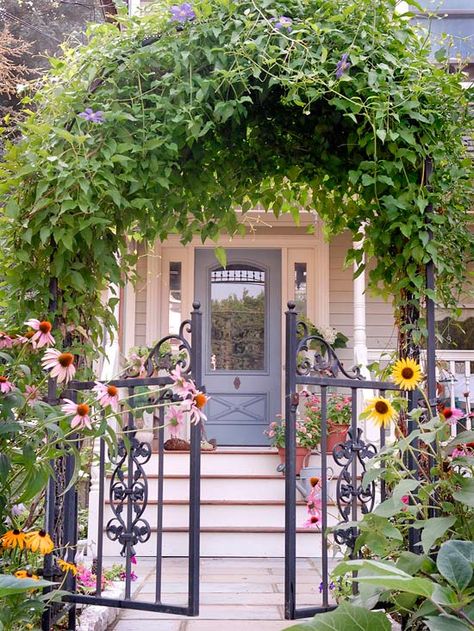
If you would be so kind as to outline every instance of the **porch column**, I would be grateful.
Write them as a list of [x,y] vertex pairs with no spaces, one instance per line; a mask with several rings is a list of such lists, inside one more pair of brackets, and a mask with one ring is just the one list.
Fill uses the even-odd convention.
[[[369,374],[366,367],[368,362],[366,331],[366,311],[365,288],[365,270],[353,279],[353,318],[354,340],[354,364],[361,366],[364,376],[368,378]],[[359,250],[362,246],[362,241],[354,242],[354,248]],[[357,270],[357,267],[354,263],[354,274]]]
[[128,7],[129,15],[134,15],[138,14],[140,8],[140,4],[141,4],[140,0],[128,0]]

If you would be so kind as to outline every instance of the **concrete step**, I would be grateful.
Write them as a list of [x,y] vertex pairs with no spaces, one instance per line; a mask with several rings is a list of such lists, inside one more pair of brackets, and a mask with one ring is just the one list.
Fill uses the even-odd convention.
[[[202,528],[200,540],[201,544],[201,557],[284,557],[284,528],[261,528]],[[188,555],[188,531],[184,528],[165,529],[163,536],[163,556],[181,557]],[[298,557],[321,557],[322,545],[321,533],[316,530],[305,530],[299,529],[296,538],[296,553]],[[150,539],[144,543],[138,543],[135,548],[137,557],[148,556],[156,556],[156,533],[152,532]],[[117,556],[120,551],[120,545],[116,542],[111,542],[105,535],[104,540],[104,556]]]
[[[235,527],[241,528],[262,527],[283,527],[285,522],[285,506],[283,501],[276,500],[254,501],[211,501],[202,501],[200,507],[201,523],[202,527],[220,527],[224,528]],[[174,527],[182,527],[189,523],[189,504],[182,500],[166,501],[163,507],[163,524],[165,528]],[[153,528],[157,523],[157,503],[155,499],[148,502],[143,516]],[[308,515],[305,503],[301,502],[296,506],[296,525],[302,526]],[[336,525],[340,519],[337,507],[333,504],[328,507],[328,526]],[[107,504],[104,514],[105,523],[114,516],[109,503]]]
[[[249,448],[244,450],[242,449],[218,448],[215,452],[201,452],[201,471],[203,475],[220,474],[229,474],[238,475],[243,473],[259,475],[268,475],[275,474],[280,463],[280,458],[276,449]],[[164,474],[189,474],[189,452],[164,451]],[[158,473],[158,453],[153,453],[149,462],[143,467],[147,473]],[[320,467],[321,458],[320,454],[314,453],[310,457],[309,466]],[[339,466],[334,463],[332,455],[328,454],[327,463],[334,471],[339,470]]]

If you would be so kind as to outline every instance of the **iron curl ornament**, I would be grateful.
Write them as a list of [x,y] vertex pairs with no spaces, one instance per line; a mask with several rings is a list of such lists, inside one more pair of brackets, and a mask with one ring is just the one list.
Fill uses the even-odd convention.
[[[362,428],[349,429],[346,441],[335,445],[333,452],[333,458],[342,468],[337,480],[336,491],[337,506],[342,519],[340,526],[345,522],[351,521],[351,512],[356,502],[363,515],[372,511],[375,503],[376,489],[375,481],[365,485],[353,478],[354,467],[360,473],[362,479],[366,469],[365,463],[377,454],[377,450],[375,446],[362,440]],[[355,527],[349,528],[335,528],[334,535],[336,542],[341,545],[346,545],[353,550],[358,533]]]
[[[337,378],[340,374],[349,379],[363,380],[364,378],[359,367],[354,367],[347,371],[338,357],[334,349],[322,336],[318,335],[310,334],[307,323],[303,321],[298,321],[296,325],[298,343],[296,349],[296,370],[298,375],[305,376],[315,373],[320,376]],[[317,350],[309,348],[315,344],[319,347]]]
[[148,503],[148,482],[144,466],[151,459],[152,449],[149,442],[141,442],[134,437],[128,438],[128,446],[123,439],[119,442],[116,456],[109,455],[111,461],[115,466],[110,485],[109,493],[110,505],[114,516],[106,525],[106,533],[110,540],[119,542],[122,546],[121,555],[125,556],[128,547],[131,555],[135,554],[134,546],[138,543],[144,543],[151,537],[151,526],[142,516]]

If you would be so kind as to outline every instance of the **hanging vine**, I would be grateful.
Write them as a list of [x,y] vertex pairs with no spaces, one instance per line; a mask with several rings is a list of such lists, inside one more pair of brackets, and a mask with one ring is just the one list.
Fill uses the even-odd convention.
[[[197,233],[204,240],[246,231],[235,210],[239,206],[244,213],[258,203],[273,214],[291,213],[296,221],[303,208],[315,208],[331,234],[348,228],[358,240],[362,224],[366,233],[363,248],[351,251],[347,260],[361,262],[362,253],[376,262],[370,272],[370,287],[392,297],[397,308],[407,295],[419,302],[425,296],[423,268],[432,258],[437,270],[437,301],[452,306],[466,279],[466,262],[472,258],[473,240],[468,225],[470,163],[460,139],[468,131],[468,96],[461,87],[462,74],[449,72],[446,61],[430,62],[428,46],[392,0],[238,0],[197,0],[177,6],[160,3],[141,19],[120,15],[121,30],[110,24],[90,27],[88,44],[77,48],[65,47],[63,58],[51,60],[51,70],[34,96],[26,98],[21,141],[10,145],[0,169],[3,202],[1,272],[7,297],[6,312],[13,319],[48,310],[50,277],[58,279],[58,315],[99,341],[103,324],[113,326],[112,308],[117,298],[106,304],[100,300],[103,289],[132,275],[135,255],[129,243],[143,240],[149,243],[177,232],[185,244]],[[433,159],[434,171],[429,191],[423,184],[425,158]],[[425,212],[430,203],[435,212]]]

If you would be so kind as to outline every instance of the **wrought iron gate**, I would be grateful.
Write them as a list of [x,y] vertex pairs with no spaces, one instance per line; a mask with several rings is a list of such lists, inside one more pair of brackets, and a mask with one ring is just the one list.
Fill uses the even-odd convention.
[[[353,548],[357,534],[355,527],[343,527],[344,522],[355,521],[363,514],[373,510],[377,492],[381,500],[385,499],[385,488],[377,490],[374,482],[364,488],[361,477],[365,470],[365,463],[377,453],[376,447],[364,440],[362,429],[358,425],[357,393],[363,390],[372,390],[382,395],[388,390],[400,390],[394,383],[365,380],[357,367],[347,372],[330,345],[321,337],[309,334],[308,328],[304,321],[299,322],[294,303],[289,301],[286,316],[285,417],[286,421],[285,508],[285,619],[304,618],[333,609],[335,605],[329,603],[329,575],[328,550],[329,544],[328,523],[328,457],[332,466],[340,467],[336,485],[336,500],[340,523],[331,534],[337,544]],[[297,489],[295,483],[296,423],[300,392],[304,388],[319,393],[321,402],[321,522],[319,526],[321,541],[320,554],[322,579],[320,588],[322,602],[315,606],[297,608],[296,536],[297,532],[296,515]],[[351,424],[346,441],[337,445],[331,454],[326,453],[328,426],[327,419],[328,391],[331,387],[351,393]],[[316,546],[304,556],[318,556]],[[380,436],[381,447],[385,444],[385,433],[381,429]],[[319,348],[314,351],[308,350],[315,345]],[[409,410],[413,403],[412,398],[409,402]]]
[[[140,546],[150,539],[152,531],[148,518],[149,500],[148,478],[144,467],[150,460],[153,452],[152,443],[140,439],[133,409],[127,412],[126,423],[116,451],[109,459],[113,472],[107,486],[107,452],[105,438],[100,438],[99,455],[99,498],[95,571],[97,577],[94,595],[77,593],[74,576],[68,573],[64,587],[70,593],[47,609],[42,620],[42,631],[49,631],[56,620],[68,615],[70,630],[75,630],[76,604],[93,604],[117,608],[135,609],[194,616],[199,614],[200,510],[200,458],[201,426],[193,424],[190,431],[188,551],[188,586],[187,605],[182,606],[163,602],[162,597],[164,445],[164,407],[156,404],[175,400],[171,391],[165,387],[173,382],[168,373],[178,364],[185,376],[193,379],[197,387],[201,387],[201,366],[202,330],[200,304],[195,301],[190,320],[183,321],[177,334],[168,335],[157,343],[149,354],[144,365],[146,376],[128,375],[106,383],[127,390],[131,409],[139,388],[148,387],[164,387],[154,405],[158,436],[156,523],[156,576],[153,599],[146,601],[132,599],[131,569],[133,556],[140,553]],[[70,455],[55,469],[55,478],[51,478],[47,494],[46,529],[53,534],[56,544],[68,561],[74,562],[76,554],[78,517],[76,488],[70,485],[76,466],[75,457]],[[116,554],[125,558],[125,596],[119,599],[107,597],[102,590],[104,534],[116,545]],[[75,401],[79,392],[91,390],[96,383],[75,381],[70,384],[67,396]],[[59,580],[51,556],[45,558],[44,579]],[[105,523],[104,510],[106,493],[114,516]],[[51,403],[57,402],[55,383],[50,382],[49,399]]]

